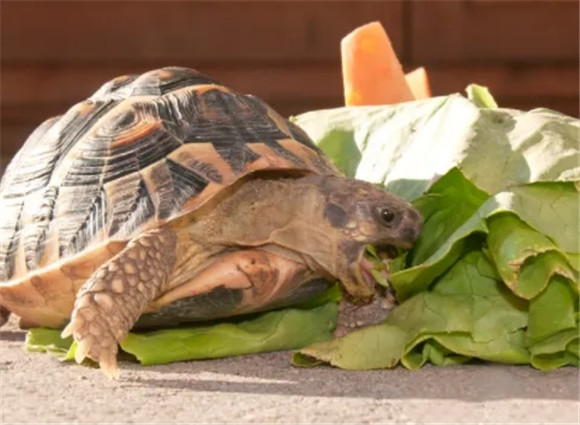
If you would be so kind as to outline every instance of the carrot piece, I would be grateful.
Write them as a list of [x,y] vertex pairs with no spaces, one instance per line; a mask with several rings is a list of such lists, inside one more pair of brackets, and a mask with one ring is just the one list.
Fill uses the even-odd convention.
[[420,67],[404,75],[406,80],[416,100],[417,99],[424,99],[432,97],[430,85],[428,77],[427,72],[424,67]]
[[401,65],[398,59],[387,34],[380,22],[376,21],[360,26],[344,37],[341,41],[341,50],[343,82],[345,105],[367,105],[390,104],[413,100],[414,97],[408,85]]

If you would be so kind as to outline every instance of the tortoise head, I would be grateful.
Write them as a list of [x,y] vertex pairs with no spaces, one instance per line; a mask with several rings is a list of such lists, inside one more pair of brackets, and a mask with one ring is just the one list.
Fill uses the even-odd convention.
[[372,245],[379,251],[390,252],[394,246],[407,249],[413,246],[421,232],[423,221],[417,210],[407,202],[395,195],[366,182],[342,177],[328,176],[313,176],[305,178],[318,186],[325,200],[321,213],[325,226],[332,234],[331,238],[334,242],[336,255],[331,259],[328,255],[316,258],[317,262],[341,280],[347,292],[355,298],[369,298],[375,291],[375,280],[370,272],[371,264],[365,255],[367,245]]

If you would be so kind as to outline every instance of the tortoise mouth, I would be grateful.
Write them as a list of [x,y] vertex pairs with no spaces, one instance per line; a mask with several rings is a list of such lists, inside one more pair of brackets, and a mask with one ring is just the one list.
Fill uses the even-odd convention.
[[359,259],[352,269],[354,276],[357,288],[356,292],[362,297],[372,296],[376,292],[377,288],[384,288],[389,286],[390,266],[391,261],[398,255],[398,251],[396,247],[392,245],[386,245],[379,247],[375,247],[375,252],[372,253],[364,246],[360,254]]
[[387,286],[390,272],[390,264],[393,259],[397,257],[398,253],[397,248],[392,245],[384,245],[386,246],[376,247],[376,257],[366,249],[365,249],[359,262],[359,267],[366,284],[372,287],[378,285]]

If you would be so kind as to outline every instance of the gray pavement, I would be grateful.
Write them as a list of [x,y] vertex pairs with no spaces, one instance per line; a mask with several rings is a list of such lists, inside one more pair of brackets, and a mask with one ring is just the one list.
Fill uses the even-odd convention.
[[528,367],[493,365],[474,365],[443,368],[427,367],[415,372],[402,369],[375,371],[344,371],[332,368],[297,369],[289,365],[289,352],[265,354],[209,361],[187,362],[161,366],[143,367],[135,363],[122,362],[120,380],[109,381],[96,369],[70,364],[64,364],[46,354],[30,353],[23,350],[24,334],[12,324],[0,330],[0,423],[13,423],[503,423],[579,423],[578,369],[566,368],[546,374]]

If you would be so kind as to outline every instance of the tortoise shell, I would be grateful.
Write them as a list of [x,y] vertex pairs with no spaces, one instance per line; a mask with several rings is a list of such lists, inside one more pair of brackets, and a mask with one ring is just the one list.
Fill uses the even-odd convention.
[[105,261],[111,254],[97,248],[117,241],[125,243],[138,233],[194,211],[222,190],[243,177],[262,170],[292,170],[307,174],[340,174],[300,128],[281,116],[259,98],[234,92],[217,81],[188,68],[168,67],[138,75],[121,76],[106,83],[91,97],[68,110],[64,115],[47,120],[32,133],[8,167],[0,185],[0,209],[2,213],[0,251],[0,282],[12,282],[34,274],[55,263],[65,264],[81,254],[93,251],[93,264],[97,265],[99,254]]

